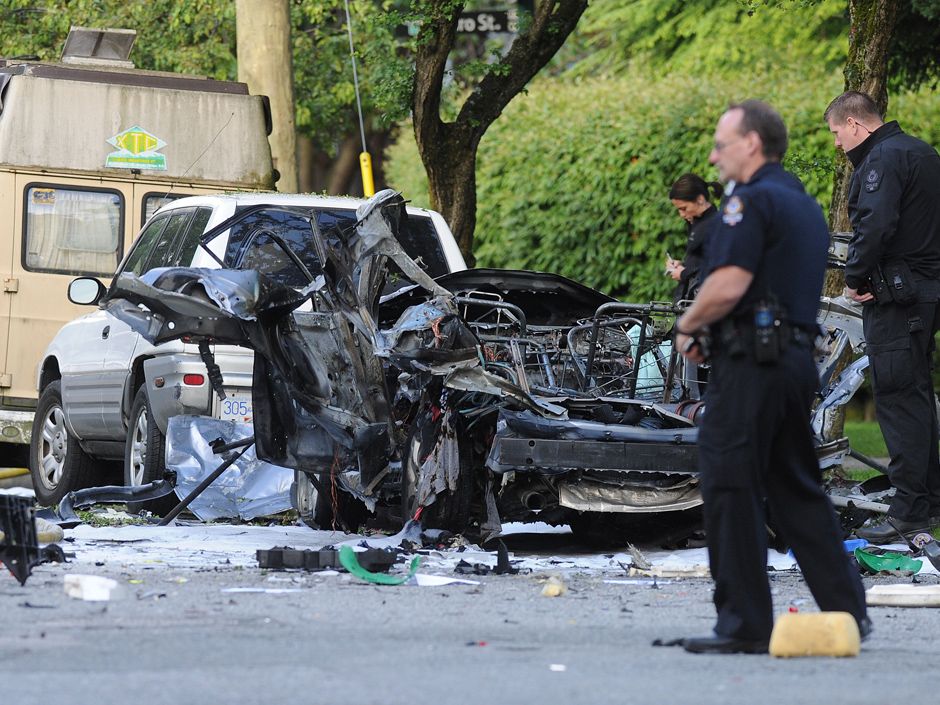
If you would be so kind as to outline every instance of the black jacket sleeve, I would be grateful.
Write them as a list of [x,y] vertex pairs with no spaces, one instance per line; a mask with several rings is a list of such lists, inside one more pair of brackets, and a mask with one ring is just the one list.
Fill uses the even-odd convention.
[[906,171],[897,156],[879,151],[872,154],[861,167],[855,176],[858,192],[856,209],[853,215],[852,223],[854,234],[850,242],[845,274],[846,284],[856,290],[863,285],[876,267],[890,251],[897,228]]

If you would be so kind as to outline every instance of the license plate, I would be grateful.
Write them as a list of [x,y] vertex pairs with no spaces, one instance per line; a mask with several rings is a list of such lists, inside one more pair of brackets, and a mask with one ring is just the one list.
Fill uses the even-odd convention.
[[223,420],[233,421],[245,423],[251,423],[253,418],[252,397],[250,391],[232,391],[226,390],[227,397],[220,402],[220,411],[219,418]]

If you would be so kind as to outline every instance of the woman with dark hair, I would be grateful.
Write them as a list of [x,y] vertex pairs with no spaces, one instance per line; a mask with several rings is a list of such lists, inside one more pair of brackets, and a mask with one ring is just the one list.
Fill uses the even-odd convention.
[[677,179],[669,191],[669,197],[681,217],[687,221],[688,236],[684,258],[681,262],[666,255],[666,273],[679,283],[674,295],[674,301],[694,299],[701,281],[701,270],[704,263],[704,249],[707,236],[715,224],[713,219],[718,213],[711,199],[713,194],[717,199],[722,195],[723,187],[719,182],[706,182],[697,174],[687,173]]

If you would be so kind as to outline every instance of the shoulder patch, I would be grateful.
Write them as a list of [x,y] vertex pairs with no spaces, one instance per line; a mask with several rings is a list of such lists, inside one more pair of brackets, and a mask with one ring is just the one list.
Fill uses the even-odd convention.
[[881,176],[877,169],[872,168],[868,172],[865,178],[866,181],[865,186],[866,191],[870,193],[875,191],[880,187]]
[[736,196],[731,196],[724,205],[722,216],[722,220],[726,225],[733,226],[741,222],[743,218],[744,205],[740,197]]

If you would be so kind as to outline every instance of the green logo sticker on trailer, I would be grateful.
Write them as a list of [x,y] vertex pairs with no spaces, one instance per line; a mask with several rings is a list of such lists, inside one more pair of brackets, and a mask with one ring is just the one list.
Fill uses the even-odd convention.
[[108,154],[105,166],[111,168],[158,170],[167,170],[166,156],[156,151],[166,146],[166,142],[144,130],[137,125],[108,139],[108,143],[117,148],[117,151]]

